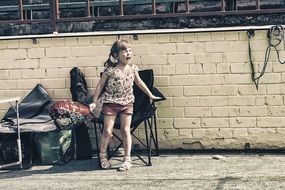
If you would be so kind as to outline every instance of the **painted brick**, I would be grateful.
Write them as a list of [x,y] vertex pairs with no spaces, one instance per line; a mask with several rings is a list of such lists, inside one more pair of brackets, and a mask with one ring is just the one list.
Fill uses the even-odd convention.
[[181,65],[175,65],[175,74],[181,75],[185,74],[189,74],[189,66],[184,64],[179,64]]
[[7,45],[7,41],[5,40],[0,40],[0,49],[6,49],[7,48],[6,43]]
[[28,58],[43,58],[45,55],[45,49],[43,48],[32,48],[34,49],[29,49],[27,50]]
[[[162,34],[144,34],[138,35],[138,39],[134,39],[132,35],[121,35],[131,42],[134,56],[132,62],[138,66],[140,70],[153,68],[155,76],[155,86],[166,96],[167,101],[156,102],[157,112],[158,135],[160,147],[168,149],[184,148],[207,149],[214,148],[243,149],[245,143],[249,142],[253,148],[284,148],[284,142],[283,137],[285,133],[284,124],[285,106],[285,67],[278,63],[276,53],[272,53],[264,75],[260,78],[258,91],[251,80],[251,70],[248,54],[248,41],[246,31],[223,31],[219,32]],[[35,42],[31,39],[0,40],[0,96],[8,97],[18,95],[24,98],[37,83],[41,83],[48,92],[50,96],[56,100],[71,99],[70,88],[70,76],[69,71],[74,67],[79,67],[85,74],[90,93],[92,94],[99,80],[99,76],[103,69],[103,64],[107,60],[112,43],[118,38],[117,34],[107,36],[66,37],[54,38],[38,38]],[[266,31],[258,30],[251,42],[253,61],[257,74],[261,71],[264,61],[264,53],[267,46]],[[283,47],[279,46],[280,56],[284,57],[285,53]],[[4,113],[7,108],[0,105],[0,113]],[[144,130],[137,131],[139,136],[144,137]]]
[[224,63],[218,63],[217,66],[217,73],[230,73],[230,64]]
[[186,86],[195,84],[195,81],[190,79],[192,79],[192,77],[188,77],[187,75],[173,75],[175,76],[170,76],[170,85],[173,86]]
[[218,130],[220,131],[219,132],[222,138],[223,137],[224,139],[228,139],[233,138],[233,129],[222,128]]
[[190,64],[189,68],[190,72],[190,74],[201,74],[203,71],[202,64]]
[[161,108],[156,112],[158,113],[158,117],[167,118],[180,118],[182,117],[183,119],[184,115],[184,109],[182,108],[172,108],[170,113],[169,109],[170,110],[169,108]]
[[19,80],[16,82],[17,86],[17,89],[28,90],[26,91],[31,90],[39,83],[38,79],[27,79],[25,80]]
[[202,118],[201,120],[201,124],[203,128],[222,128],[229,127],[229,122],[227,118]]
[[170,37],[170,41],[173,42],[183,42],[183,36],[180,34],[171,34]]
[[39,62],[38,59],[16,59],[18,60],[14,60],[15,68],[20,68],[18,69],[22,68],[26,69],[27,68],[37,68],[39,66]]
[[51,45],[54,47],[63,47],[65,44],[64,38],[60,38],[62,37],[58,38],[52,38],[51,41]]
[[241,128],[237,129],[234,129],[233,132],[233,136],[236,137],[246,137],[250,134],[248,134],[248,129],[246,128]]
[[231,96],[239,94],[238,93],[238,87],[234,85],[222,85],[224,86],[218,85],[214,85],[212,86],[211,87],[211,95],[218,96],[222,96],[220,95],[226,96],[230,96],[231,94]]
[[197,35],[198,41],[210,41],[211,40],[211,36],[210,33],[206,32],[204,33],[198,33],[198,37]]
[[208,107],[186,107],[185,110],[185,117],[188,118],[195,118],[199,117],[200,118],[211,117],[211,109]]
[[142,35],[142,42],[145,43],[151,43],[152,44],[157,42],[156,35],[154,34],[145,34],[147,35]]
[[155,80],[155,85],[158,86],[169,86],[170,84],[170,77],[166,76],[162,76],[160,77],[156,77]]
[[38,41],[40,47],[52,47],[52,41],[51,43],[52,39],[50,38],[40,38]]
[[284,123],[285,119],[284,117],[260,117],[262,118],[257,118],[257,127],[282,127],[280,128],[284,127]]
[[195,128],[200,128],[200,120],[197,118],[188,118],[186,119],[182,118],[184,119],[179,118],[175,118],[174,121],[174,128],[179,129],[192,128],[190,129]]
[[256,118],[254,117],[238,117],[234,118],[230,118],[229,123],[230,121],[230,127],[233,128],[246,128],[257,127]]
[[91,44],[91,40],[90,37],[78,37],[77,40],[78,45],[81,46],[89,46]]
[[9,79],[9,71],[7,70],[0,70],[0,80],[5,80]]
[[159,64],[167,64],[167,59],[168,59],[167,55],[146,55],[141,58],[142,62],[142,64],[149,65],[156,64],[154,65]]
[[163,65],[162,67],[162,71],[163,75],[174,75],[175,73],[175,65]]
[[227,98],[228,104],[228,106],[251,106],[255,105],[255,97],[253,96],[232,96],[234,97],[229,97]]
[[21,79],[21,70],[20,70],[12,69],[14,70],[9,70],[9,79],[12,80],[17,80]]
[[[96,56],[98,55],[97,50],[99,48],[92,46],[86,46],[82,47],[84,46],[80,47],[81,46],[77,47],[71,47],[71,56],[77,57],[80,56]],[[67,51],[69,51],[68,49]]]
[[78,42],[77,44],[77,37],[68,37],[70,38],[65,38],[64,41],[64,45],[68,47],[72,47],[77,46]]
[[183,36],[184,42],[188,42],[197,41],[198,39],[198,34],[196,33],[187,33],[183,34]]
[[184,95],[187,96],[201,96],[210,95],[210,87],[208,86],[195,86],[191,87],[193,86],[189,87],[188,86],[184,87]]
[[257,96],[256,99],[256,105],[261,105],[276,106],[282,106],[283,104],[283,96],[279,95],[274,95],[270,96]]
[[176,54],[172,55],[168,55],[168,63],[171,64],[185,64],[194,63],[194,58],[193,54]]
[[34,70],[32,69],[23,69],[22,72],[22,76],[20,76],[24,79],[30,78],[34,78]]
[[211,64],[204,63],[206,64],[202,64],[203,68],[203,73],[207,74],[216,73],[216,64],[210,63]]
[[225,40],[238,40],[239,39],[239,35],[238,32],[225,32]]
[[104,42],[104,38],[101,36],[91,36],[90,40],[91,44],[96,45],[102,45]]
[[35,40],[31,39],[21,39],[23,40],[19,40],[19,47],[22,48],[35,48],[39,47],[39,46],[38,42],[39,43],[38,39],[33,39]]
[[222,75],[214,74],[205,74],[203,75],[197,75],[196,78],[196,84],[199,85],[204,85],[202,86],[209,85],[215,85],[222,84],[226,83],[224,81],[224,77]]
[[53,68],[48,68],[50,69],[46,69],[46,77],[49,78],[59,78],[64,76],[60,76],[59,73],[59,69]]
[[268,106],[268,116],[283,117],[285,116],[285,109],[282,107],[278,106],[278,107],[276,106],[272,107],[274,106],[270,106],[269,108]]
[[178,129],[178,133],[179,137],[185,137],[192,138],[192,133],[190,129]]
[[[175,54],[176,52],[176,45],[173,43],[169,43],[171,44],[164,44],[162,49],[161,47],[161,44],[146,45],[144,46],[148,47],[147,49],[145,48],[141,50],[144,50],[145,49],[145,53],[157,55],[162,55]],[[134,48],[134,52],[136,52],[135,50]]]
[[157,42],[160,43],[165,43],[170,42],[170,34],[161,34],[156,36],[157,38]]
[[136,55],[146,55],[150,54],[150,53],[154,48],[155,47],[157,48],[157,46],[152,46],[153,48],[152,48],[148,45],[133,45],[132,48],[132,52]]
[[232,73],[245,73],[245,68],[244,64],[234,63],[236,64],[232,64],[230,67],[231,74]]
[[217,96],[211,97],[213,96],[210,96],[206,97],[200,97],[200,105],[203,106],[208,106],[212,107],[221,106],[226,106],[227,104],[227,100],[222,96]]
[[212,107],[212,116],[215,117],[235,117],[239,116],[239,107]]
[[8,50],[4,50],[2,51],[3,55],[2,53],[3,58],[8,59],[23,59],[27,58],[27,54],[26,49],[18,49],[20,50],[14,49],[6,49]]
[[200,54],[196,54],[195,57],[195,63],[218,63],[222,62],[223,57],[221,53],[198,53]]
[[6,44],[6,47],[10,49],[14,49],[19,48],[20,44],[19,45],[19,40],[8,40]]
[[54,47],[52,48],[46,48],[46,57],[56,58],[57,57],[69,57],[71,56],[71,52],[69,47]]
[[199,98],[197,97],[173,97],[173,106],[176,107],[186,107],[195,106],[199,106]]
[[45,76],[46,70],[44,69],[34,69],[34,77],[40,79],[41,78],[45,78],[46,74]]
[[158,124],[158,128],[161,129],[172,129],[173,127],[173,119],[169,118],[162,118],[164,119],[159,119]]
[[192,130],[193,138],[198,139],[202,139],[205,135],[205,129],[194,129]]

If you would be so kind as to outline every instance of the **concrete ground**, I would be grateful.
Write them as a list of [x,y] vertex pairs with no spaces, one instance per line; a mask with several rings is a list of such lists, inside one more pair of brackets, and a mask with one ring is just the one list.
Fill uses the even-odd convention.
[[7,190],[65,190],[69,189],[76,190],[104,190],[108,189],[111,190],[152,190],[161,189],[166,190],[170,189],[181,190],[243,190],[247,189],[250,190],[285,189],[285,155],[274,155],[270,154],[264,155],[250,154],[252,155],[236,154],[225,154],[216,156],[212,154],[196,154],[192,155],[188,154],[164,154],[152,158],[153,166],[146,166],[139,160],[134,157],[134,164],[130,171],[120,172],[116,170],[121,162],[122,158],[118,157],[112,159],[113,169],[107,170],[102,170],[98,169],[96,158],[88,160],[74,160],[64,165],[44,166],[38,165],[26,170],[0,170],[0,189]]

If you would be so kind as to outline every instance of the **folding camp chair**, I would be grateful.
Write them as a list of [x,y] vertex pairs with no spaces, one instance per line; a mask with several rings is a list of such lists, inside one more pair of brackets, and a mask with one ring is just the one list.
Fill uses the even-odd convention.
[[[158,140],[157,133],[156,114],[156,110],[155,101],[151,101],[149,97],[134,84],[134,97],[135,95],[134,110],[131,125],[131,134],[134,139],[142,146],[142,149],[136,150],[132,149],[132,154],[137,156],[145,165],[150,166],[152,165],[151,160],[151,155],[158,155]],[[153,70],[150,69],[146,70],[138,71],[141,78],[154,95],[161,97],[159,101],[167,99],[153,86],[154,80]],[[99,117],[94,120],[95,132],[96,144],[97,148],[99,167],[100,165],[99,155],[98,140],[97,132],[99,129],[101,133],[103,129],[103,118],[102,113]],[[123,145],[121,137],[114,133],[113,132],[113,136],[120,142],[112,150],[108,149],[108,157],[109,159],[114,156],[122,145]],[[135,133],[141,123],[143,123],[145,132],[145,142],[138,137]],[[120,129],[120,122],[118,116],[115,122],[114,129]],[[147,161],[143,158],[143,154],[141,154],[146,152]]]

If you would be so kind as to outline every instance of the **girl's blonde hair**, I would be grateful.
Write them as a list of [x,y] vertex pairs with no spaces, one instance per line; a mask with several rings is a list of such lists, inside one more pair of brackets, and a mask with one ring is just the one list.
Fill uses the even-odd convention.
[[120,51],[122,51],[128,49],[130,47],[130,43],[125,39],[119,39],[115,41],[112,46],[110,52],[109,57],[104,64],[105,67],[115,67],[117,63],[117,61],[114,62],[114,59],[117,59],[118,54],[119,56]]

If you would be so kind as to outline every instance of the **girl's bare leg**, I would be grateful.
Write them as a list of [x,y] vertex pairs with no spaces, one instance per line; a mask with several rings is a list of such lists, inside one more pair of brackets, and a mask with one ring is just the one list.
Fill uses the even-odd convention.
[[121,134],[123,139],[124,153],[124,157],[126,158],[130,158],[131,156],[132,139],[130,131],[131,122],[132,118],[132,115],[128,114],[121,114],[120,118],[121,122]]
[[119,167],[119,171],[123,171],[128,170],[131,168],[132,164],[131,155],[132,139],[130,131],[131,122],[132,118],[132,115],[126,114],[121,114],[120,118],[121,120],[121,134],[123,139],[124,153],[124,160],[123,164]]
[[105,115],[104,118],[104,126],[101,138],[100,149],[100,155],[101,167],[104,168],[110,168],[111,166],[111,165],[107,159],[106,152],[108,145],[112,136],[113,128],[116,117],[116,116]]

